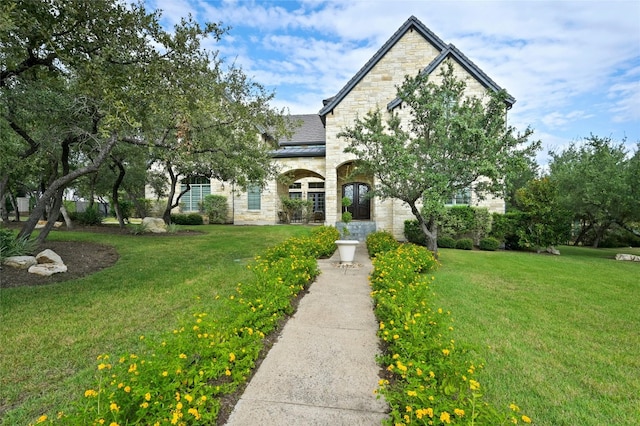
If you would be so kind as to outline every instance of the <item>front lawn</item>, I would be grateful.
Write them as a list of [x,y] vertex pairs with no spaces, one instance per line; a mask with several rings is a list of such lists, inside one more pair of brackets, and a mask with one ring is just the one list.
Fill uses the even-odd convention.
[[441,249],[441,264],[431,288],[436,292],[436,305],[450,310],[455,321],[453,334],[458,344],[472,347],[479,358],[485,361],[485,368],[478,373],[478,379],[483,385],[486,400],[498,407],[507,407],[514,402],[534,420],[535,425],[640,425],[640,264],[612,260],[616,252],[640,254],[640,249],[601,249],[561,247],[561,257],[517,252],[488,252]]
[[198,311],[207,311],[213,314],[222,307],[221,301],[233,294],[237,284],[251,275],[246,264],[257,254],[291,236],[307,234],[310,229],[300,226],[254,227],[200,226],[193,229],[204,233],[184,236],[138,236],[64,232],[53,232],[49,238],[90,241],[116,246],[121,257],[115,266],[78,280],[44,286],[1,289],[0,293],[2,308],[0,315],[0,333],[3,339],[0,349],[0,415],[2,425],[28,424],[44,412],[64,410],[93,383],[97,356],[104,353],[120,353],[137,351],[141,344],[140,336],[150,337],[174,328],[179,319]]

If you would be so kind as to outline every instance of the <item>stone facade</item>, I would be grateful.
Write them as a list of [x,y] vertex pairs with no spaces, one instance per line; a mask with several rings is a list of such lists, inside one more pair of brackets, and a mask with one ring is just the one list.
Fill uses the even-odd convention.
[[[396,88],[402,84],[406,75],[415,75],[420,72],[428,72],[436,78],[445,60],[453,59],[455,76],[466,81],[468,95],[481,97],[489,90],[501,90],[498,86],[452,45],[447,45],[415,18],[411,16],[337,95],[327,101],[317,116],[308,115],[295,117],[304,119],[303,131],[294,138],[303,155],[282,154],[286,148],[291,148],[292,142],[282,142],[283,152],[276,151],[274,157],[280,171],[279,177],[267,183],[260,193],[259,208],[249,209],[249,194],[222,182],[211,182],[211,192],[226,195],[229,201],[229,213],[235,224],[278,224],[281,207],[280,197],[293,195],[307,197],[312,191],[308,182],[316,182],[316,191],[323,191],[324,222],[328,225],[335,225],[339,222],[343,208],[341,204],[343,185],[352,181],[360,182],[372,188],[377,184],[370,176],[351,176],[350,167],[355,158],[350,154],[344,153],[346,142],[338,137],[339,133],[372,110],[377,108],[389,115],[388,107],[396,97]],[[381,200],[374,197],[370,202],[367,220],[375,222],[375,229],[391,231],[397,239],[403,239],[404,221],[414,218],[407,206],[397,200]],[[491,197],[481,201],[472,193],[470,205],[485,207],[492,212],[504,212],[504,200]],[[293,182],[304,182],[304,186],[288,186]],[[318,134],[324,133],[324,140],[318,141]],[[306,134],[314,136],[305,140]]]

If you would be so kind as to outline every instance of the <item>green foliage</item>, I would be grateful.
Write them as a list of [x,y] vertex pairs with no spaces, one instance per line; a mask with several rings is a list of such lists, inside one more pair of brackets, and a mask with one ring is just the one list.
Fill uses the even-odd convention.
[[208,312],[197,311],[183,320],[173,331],[148,338],[140,336],[144,344],[139,352],[116,355],[103,354],[97,357],[96,382],[78,399],[76,411],[62,416],[60,422],[64,424],[83,424],[108,422],[149,424],[179,421],[194,425],[215,425],[220,406],[220,399],[233,392],[248,379],[263,346],[265,336],[274,331],[283,316],[293,314],[292,299],[310,283],[318,273],[316,259],[308,254],[325,252],[330,240],[332,245],[336,229],[323,227],[313,231],[310,237],[292,238],[267,250],[264,256],[259,256],[248,266],[254,277],[246,282],[238,283],[233,293],[224,302],[223,314],[214,315]]
[[439,222],[439,234],[449,236],[455,239],[459,238],[468,237],[473,239],[475,244],[478,244],[480,239],[487,235],[491,228],[491,216],[486,208],[480,208],[468,206],[452,206],[444,211]]
[[204,221],[201,215],[197,213],[192,213],[184,214],[180,213],[171,214],[171,222],[180,225],[203,225]]
[[439,266],[431,252],[425,248],[405,243],[394,250],[379,253],[373,260],[374,270],[371,276],[375,313],[379,321],[378,337],[384,342],[385,351],[379,358],[379,362],[393,378],[380,380],[378,391],[390,406],[390,418],[383,423],[390,425],[405,424],[451,423],[474,424],[504,424],[509,417],[506,413],[499,413],[494,407],[483,401],[483,391],[476,375],[482,366],[471,358],[469,352],[452,339],[450,312],[434,305],[433,293],[430,286],[435,277],[430,274]]
[[342,213],[341,218],[342,222],[346,223],[344,224],[349,224],[352,220],[352,216],[351,212],[346,211]]
[[480,250],[491,251],[497,251],[500,246],[500,241],[492,237],[486,237],[482,239],[481,239],[479,243],[479,246]]
[[445,236],[440,236],[442,237],[438,237],[437,241],[438,247],[443,248],[455,248],[456,242],[456,241],[453,237]]
[[385,253],[392,250],[395,250],[400,244],[393,236],[390,232],[386,231],[378,231],[368,235],[366,239],[366,244],[369,255],[373,258],[381,253]]
[[455,246],[456,249],[467,250],[472,250],[473,248],[473,240],[469,238],[463,238],[456,241]]
[[228,208],[227,203],[227,197],[220,195],[206,195],[202,201],[202,208],[204,213],[208,216],[210,224],[223,224],[228,222],[227,212]]
[[[345,151],[354,154],[359,160],[358,169],[373,176],[378,183],[375,194],[383,198],[394,198],[407,203],[416,218],[427,225],[424,231],[428,249],[437,250],[437,218],[444,201],[456,193],[473,186],[475,193],[480,196],[490,193],[504,195],[504,175],[523,158],[530,158],[539,149],[540,143],[527,141],[533,132],[528,128],[521,134],[514,134],[516,129],[506,124],[506,106],[511,100],[506,92],[487,92],[485,97],[467,96],[467,83],[455,77],[453,64],[447,61],[442,68],[438,81],[432,81],[429,75],[420,72],[416,77],[408,76],[398,90],[397,96],[407,108],[408,114],[393,113],[385,123],[380,109],[368,113],[338,135],[349,143]],[[420,202],[424,205],[422,212],[418,206]]]
[[283,208],[287,216],[287,222],[288,224],[295,215],[300,215],[303,219],[305,223],[309,222],[313,213],[313,200],[298,198],[291,198],[287,196],[283,196],[281,199],[282,208]]
[[521,220],[516,232],[519,238],[518,244],[522,247],[540,249],[569,241],[571,230],[571,213],[563,208],[559,203],[558,190],[555,184],[547,178],[529,181],[526,186],[516,191],[516,201],[522,213]]
[[[120,209],[123,220],[128,220],[133,217],[134,211],[134,203],[128,200],[124,199],[120,199],[118,204],[119,204]],[[109,214],[114,217],[116,217],[116,213],[112,203],[110,203]]]
[[636,152],[631,156],[625,147],[624,142],[618,143],[609,138],[603,138],[592,135],[580,144],[573,144],[561,153],[550,152],[551,158],[549,179],[558,190],[558,203],[562,208],[570,213],[572,219],[581,223],[581,229],[576,239],[576,243],[582,242],[588,232],[593,232],[593,246],[597,247],[615,223],[624,227],[629,223],[640,220],[640,179],[638,171],[640,171],[640,145],[636,145]]
[[142,235],[148,232],[148,227],[147,225],[143,223],[138,223],[140,224],[133,224],[129,225],[128,229],[130,234],[135,235]]
[[35,242],[26,238],[17,238],[14,232],[9,229],[0,227],[0,264],[6,257],[27,255],[31,253],[35,247]]
[[102,223],[103,217],[99,210],[98,206],[94,205],[92,206],[88,206],[84,212],[76,213],[76,219],[80,224],[88,226],[93,226],[98,225]]
[[419,245],[426,246],[426,238],[424,234],[420,228],[417,220],[406,220],[404,223],[404,235],[408,242]]

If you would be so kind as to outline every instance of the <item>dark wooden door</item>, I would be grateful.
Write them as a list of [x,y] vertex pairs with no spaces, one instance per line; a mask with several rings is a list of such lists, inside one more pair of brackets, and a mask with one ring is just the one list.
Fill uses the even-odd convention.
[[343,197],[347,197],[352,200],[352,205],[346,209],[351,213],[354,220],[370,220],[371,216],[371,201],[368,195],[370,191],[370,186],[364,183],[357,182],[343,185],[342,189]]

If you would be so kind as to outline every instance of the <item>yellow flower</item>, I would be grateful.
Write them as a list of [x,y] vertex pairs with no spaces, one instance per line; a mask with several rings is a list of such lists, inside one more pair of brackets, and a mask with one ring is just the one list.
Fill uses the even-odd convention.
[[472,390],[478,390],[480,387],[480,383],[472,379],[469,380],[470,388]]
[[133,363],[135,364],[131,364],[128,370],[129,373],[132,373],[136,371],[137,369],[137,364]]
[[405,412],[412,412],[412,407],[410,406],[406,406],[405,410],[407,411]]
[[225,369],[225,375],[227,376],[231,376],[231,371],[227,369],[226,371]]
[[193,398],[190,394],[185,394],[184,397],[185,400],[190,403],[192,402]]
[[163,371],[162,374],[163,377],[167,377],[168,376],[168,372],[167,371]]
[[148,393],[146,393],[144,397],[146,401],[150,401],[151,399],[151,395],[148,391]]
[[111,422],[109,426],[118,426],[120,425],[116,422]]
[[84,394],[85,397],[93,397],[98,395],[98,394],[95,390],[91,389],[87,390],[86,390]]
[[513,404],[513,403],[509,405],[509,407],[512,411],[516,412],[519,411],[520,408],[515,404]]
[[176,409],[179,410],[181,410],[183,408],[183,404],[180,402],[179,401],[176,405]]
[[148,402],[142,402],[144,403],[140,404],[140,407],[145,408],[145,409],[148,408],[149,405]]
[[442,353],[446,356],[448,356],[450,353],[451,352],[447,349],[442,349]]
[[187,355],[183,353],[182,352],[179,356],[180,359],[186,359],[187,357]]
[[200,419],[200,415],[197,409],[195,408],[190,408],[188,411],[188,413],[192,415],[198,420]]
[[124,390],[126,393],[130,393],[131,389],[131,387],[130,386],[126,386],[124,389]]
[[117,412],[119,411],[119,407],[115,402],[111,402],[110,406],[109,407],[111,411]]
[[461,417],[464,416],[465,412],[464,410],[456,408],[455,410],[454,408],[454,413],[457,417]]
[[48,415],[42,415],[37,419],[36,423],[42,423],[46,421],[48,417],[46,416]]
[[527,416],[526,415],[522,415],[522,417],[521,417],[523,422],[526,423],[531,423],[531,419]]
[[445,412],[442,412],[440,416],[440,420],[444,423],[450,424],[450,415],[448,412],[444,411]]
[[229,362],[234,362],[236,358],[235,354],[234,353],[230,353],[229,356]]
[[417,392],[415,391],[409,390],[408,392],[407,390],[407,395],[410,396],[414,397],[417,396]]

